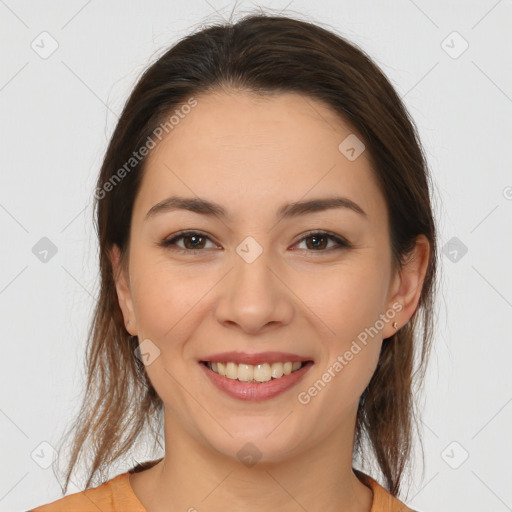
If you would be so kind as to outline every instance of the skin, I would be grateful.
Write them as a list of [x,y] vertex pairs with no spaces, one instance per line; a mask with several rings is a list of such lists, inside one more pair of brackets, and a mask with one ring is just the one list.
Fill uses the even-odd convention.
[[[214,511],[228,510],[337,511],[355,512],[370,511],[373,493],[352,472],[352,455],[357,403],[375,370],[383,340],[394,333],[393,322],[402,327],[416,310],[428,262],[429,244],[424,235],[418,238],[413,258],[399,271],[393,271],[385,200],[375,181],[367,150],[351,162],[337,148],[353,129],[317,100],[291,93],[262,98],[247,92],[222,92],[196,97],[198,104],[151,152],[132,215],[128,268],[120,266],[117,246],[112,251],[118,297],[127,330],[141,340],[150,339],[161,353],[146,369],[152,383],[165,405],[165,458],[153,468],[130,476],[133,490],[148,512],[191,509]],[[209,354],[234,350],[249,352],[286,351],[313,359],[315,363],[299,384],[277,397],[261,402],[246,402],[226,396],[209,382],[197,361]],[[310,388],[361,333],[398,302],[402,310],[306,405],[298,402],[297,394]],[[170,195],[202,198],[220,203],[232,216],[230,220],[174,210],[144,221],[148,209]],[[337,208],[277,222],[276,211],[283,203],[342,195],[352,200],[366,212],[367,218],[349,209]],[[199,230],[207,235],[207,239],[177,241],[177,248],[200,246],[202,253],[185,254],[157,245],[181,230]],[[335,249],[335,242],[321,239],[320,249],[304,234],[312,230],[328,230],[348,240],[354,247]],[[235,250],[248,235],[255,239],[264,252],[249,264]],[[261,452],[261,460],[250,468],[237,459],[237,452],[249,441]]]

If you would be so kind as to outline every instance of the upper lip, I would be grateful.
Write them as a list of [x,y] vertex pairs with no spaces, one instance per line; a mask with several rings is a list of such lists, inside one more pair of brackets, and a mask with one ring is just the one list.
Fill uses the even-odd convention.
[[273,352],[251,353],[231,351],[232,352],[227,352],[215,354],[206,357],[200,360],[202,362],[233,362],[237,364],[247,364],[256,365],[265,363],[284,362],[301,362],[312,361],[312,358],[284,352]]

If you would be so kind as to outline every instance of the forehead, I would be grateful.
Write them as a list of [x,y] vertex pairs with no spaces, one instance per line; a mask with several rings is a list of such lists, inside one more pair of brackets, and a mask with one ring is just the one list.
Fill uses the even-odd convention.
[[224,205],[229,214],[249,205],[273,208],[272,203],[294,202],[303,198],[342,195],[355,201],[371,216],[382,217],[385,213],[385,203],[374,177],[368,152],[364,151],[354,160],[350,160],[340,149],[340,143],[358,136],[349,125],[323,103],[306,96],[293,93],[267,95],[263,97],[247,92],[219,93],[196,96],[197,104],[186,114],[179,115],[179,120],[148,157],[140,190],[135,205],[146,210],[172,193],[209,199]]

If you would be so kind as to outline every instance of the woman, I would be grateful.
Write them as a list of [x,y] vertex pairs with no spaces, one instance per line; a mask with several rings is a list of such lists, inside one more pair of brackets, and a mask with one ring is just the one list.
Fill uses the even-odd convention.
[[[100,252],[101,293],[93,320],[88,353],[88,387],[76,425],[64,493],[80,455],[89,454],[87,489],[33,510],[38,512],[100,510],[104,511],[245,510],[378,512],[411,510],[397,497],[410,458],[414,420],[413,375],[422,382],[431,342],[437,251],[428,169],[413,123],[389,81],[365,53],[333,32],[286,16],[250,15],[236,23],[208,27],[178,42],[143,74],[125,106],[105,156],[95,195]],[[164,425],[165,455],[106,481],[101,475],[126,455],[148,425],[156,439],[160,418]],[[383,484],[353,465],[358,458],[364,464],[373,457]],[[90,487],[94,477],[100,475],[98,486]]]

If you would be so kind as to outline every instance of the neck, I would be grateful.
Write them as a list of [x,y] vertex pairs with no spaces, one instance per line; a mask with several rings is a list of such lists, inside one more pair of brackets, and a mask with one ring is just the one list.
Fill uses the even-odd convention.
[[211,512],[220,512],[229,509],[250,512],[265,510],[279,510],[285,512],[296,512],[304,509],[310,512],[370,512],[372,500],[372,491],[358,480],[352,469],[353,431],[333,434],[323,444],[294,457],[278,462],[257,462],[253,465],[247,465],[217,453],[188,434],[171,415],[165,414],[165,437],[166,455],[163,460],[150,469],[131,476],[133,490],[149,512],[158,512],[171,509],[194,512],[207,509]]

